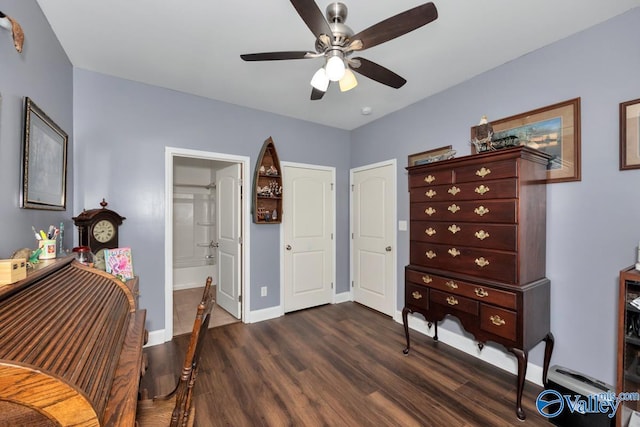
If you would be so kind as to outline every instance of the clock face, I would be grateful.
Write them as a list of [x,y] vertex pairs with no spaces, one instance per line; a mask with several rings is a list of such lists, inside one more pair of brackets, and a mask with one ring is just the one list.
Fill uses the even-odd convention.
[[105,243],[111,240],[115,235],[116,231],[115,227],[113,223],[104,219],[97,222],[94,226],[92,230],[93,237],[96,241],[101,243]]

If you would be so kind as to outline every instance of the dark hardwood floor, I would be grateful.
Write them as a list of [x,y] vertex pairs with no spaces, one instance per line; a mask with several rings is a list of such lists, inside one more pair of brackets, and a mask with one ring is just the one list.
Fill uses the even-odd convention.
[[[423,335],[413,332],[411,352],[407,357],[402,354],[405,343],[403,327],[388,317],[354,303],[343,303],[294,312],[277,319],[251,324],[237,323],[209,329],[202,351],[200,369],[195,388],[196,426],[448,426],[550,426],[549,422],[537,413],[534,402],[542,387],[527,382],[522,403],[527,416],[525,423],[518,421],[514,408],[516,385],[515,376]],[[140,385],[154,395],[170,391],[178,374],[188,342],[188,335],[176,337],[172,342],[146,349],[150,366]]]

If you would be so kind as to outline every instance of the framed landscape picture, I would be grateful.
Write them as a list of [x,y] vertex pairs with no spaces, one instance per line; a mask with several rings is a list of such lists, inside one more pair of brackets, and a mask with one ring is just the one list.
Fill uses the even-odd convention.
[[640,98],[626,102],[620,103],[620,170],[635,169],[640,168]]
[[[520,144],[530,146],[546,153],[551,156],[547,170],[547,183],[574,181],[581,181],[581,147],[580,98],[573,99],[491,122],[494,140],[502,140],[516,137]],[[472,127],[472,137],[474,132]]]

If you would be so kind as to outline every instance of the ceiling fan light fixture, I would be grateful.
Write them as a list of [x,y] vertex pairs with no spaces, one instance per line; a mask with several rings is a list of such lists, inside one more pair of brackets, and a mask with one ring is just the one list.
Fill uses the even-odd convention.
[[330,81],[339,81],[344,76],[346,68],[345,65],[343,55],[341,51],[334,50],[329,53],[329,57],[327,61],[325,66],[326,74]]
[[348,68],[347,68],[343,77],[339,81],[339,85],[341,92],[345,92],[350,90],[356,87],[358,83],[356,79],[355,74]]
[[328,88],[330,81],[326,74],[324,67],[321,67],[313,76],[310,83],[315,88],[325,93]]

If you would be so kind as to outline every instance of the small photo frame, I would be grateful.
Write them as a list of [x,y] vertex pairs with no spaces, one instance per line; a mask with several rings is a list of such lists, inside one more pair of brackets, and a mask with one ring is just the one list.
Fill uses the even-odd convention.
[[424,164],[428,164],[436,161],[443,160],[450,158],[454,156],[456,152],[452,149],[452,145],[448,145],[439,148],[412,154],[408,156],[408,166],[418,166]]
[[31,209],[58,210],[66,210],[66,184],[68,135],[57,125],[29,98],[25,96],[24,119],[22,182],[21,195],[21,207]]
[[620,170],[636,169],[640,168],[640,99],[637,99],[620,103],[619,109],[620,115]]

